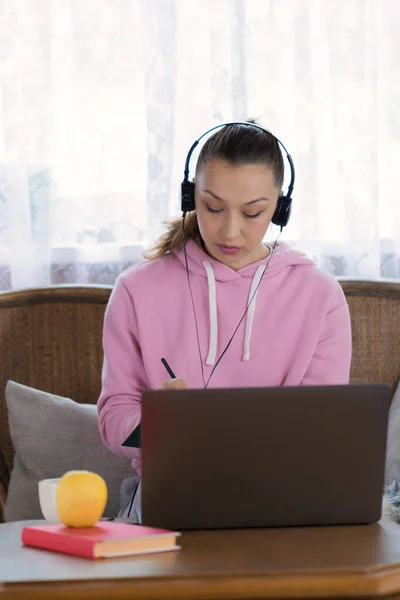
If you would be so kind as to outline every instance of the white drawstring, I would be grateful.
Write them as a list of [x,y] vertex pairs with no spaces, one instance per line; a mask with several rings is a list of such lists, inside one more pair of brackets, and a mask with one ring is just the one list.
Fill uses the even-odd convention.
[[248,308],[244,344],[243,358],[241,359],[244,361],[248,361],[250,358],[250,345],[252,330],[253,323],[256,307],[256,302],[259,288],[259,284],[262,277],[266,268],[266,265],[260,265],[257,270],[253,278],[252,284],[250,289],[248,301]]
[[[208,281],[209,301],[210,327],[209,349],[206,364],[211,367],[215,364],[217,349],[217,338],[218,334],[217,311],[216,286],[214,271],[209,261],[204,261],[203,263],[207,276]],[[243,354],[242,360],[247,362],[250,358],[250,343],[251,339],[253,322],[256,308],[256,303],[259,286],[260,281],[266,268],[266,265],[260,265],[257,270],[253,278],[248,299],[248,310],[247,314]]]

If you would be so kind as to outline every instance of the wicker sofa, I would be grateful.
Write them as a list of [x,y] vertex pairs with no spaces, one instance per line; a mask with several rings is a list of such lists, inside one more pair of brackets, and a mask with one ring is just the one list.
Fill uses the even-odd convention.
[[[64,286],[0,293],[0,387],[1,391],[0,410],[0,495],[3,504],[6,498],[9,475],[12,469],[14,452],[10,436],[4,391],[7,380],[11,379],[28,386],[71,398],[80,403],[96,403],[99,394],[102,357],[101,335],[104,312],[112,286],[69,286]],[[389,281],[374,282],[360,281],[341,281],[351,312],[353,335],[352,382],[389,382],[394,391],[400,377],[400,283]]]

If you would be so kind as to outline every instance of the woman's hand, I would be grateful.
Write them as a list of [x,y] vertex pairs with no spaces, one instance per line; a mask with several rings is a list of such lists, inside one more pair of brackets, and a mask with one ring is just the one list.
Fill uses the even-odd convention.
[[168,390],[181,389],[187,389],[187,385],[183,379],[177,379],[179,378],[175,379],[170,379],[163,382],[159,388],[160,389]]

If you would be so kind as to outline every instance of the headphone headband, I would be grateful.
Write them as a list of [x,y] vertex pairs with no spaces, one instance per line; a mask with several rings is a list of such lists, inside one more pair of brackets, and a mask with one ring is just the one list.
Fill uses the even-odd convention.
[[232,125],[247,125],[263,131],[273,137],[285,153],[290,169],[290,180],[287,193],[279,197],[275,213],[272,219],[272,222],[282,228],[286,226],[290,217],[292,197],[291,196],[293,191],[295,180],[295,169],[293,160],[286,147],[278,138],[265,128],[255,123],[240,121],[234,121],[221,124],[214,126],[206,131],[194,142],[190,148],[185,161],[184,174],[184,178],[181,184],[181,208],[183,215],[195,209],[195,183],[189,180],[189,172],[190,160],[194,150],[202,139],[212,131]]
[[286,147],[281,140],[265,128],[257,124],[243,121],[235,121],[233,122],[228,122],[214,126],[206,131],[201,135],[198,138],[192,145],[186,157],[184,171],[184,181],[189,181],[189,168],[191,156],[199,143],[203,138],[213,131],[231,125],[247,125],[263,131],[271,135],[278,143],[285,153],[290,167],[290,181],[286,197],[290,197],[293,191],[295,180],[295,169],[293,160]]

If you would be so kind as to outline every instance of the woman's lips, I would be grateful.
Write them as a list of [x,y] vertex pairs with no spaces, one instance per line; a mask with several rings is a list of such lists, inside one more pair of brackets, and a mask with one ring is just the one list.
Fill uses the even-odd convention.
[[232,255],[236,254],[240,249],[239,247],[234,246],[222,245],[218,245],[218,246],[222,253]]

